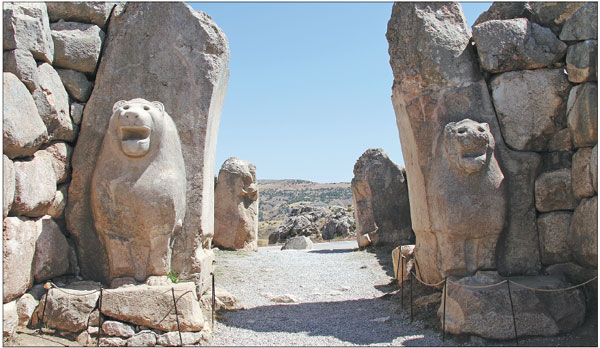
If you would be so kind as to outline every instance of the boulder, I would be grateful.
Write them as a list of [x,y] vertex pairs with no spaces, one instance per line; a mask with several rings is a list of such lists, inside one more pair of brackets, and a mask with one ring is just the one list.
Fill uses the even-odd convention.
[[534,69],[545,67],[549,67],[563,59],[568,46],[557,38],[550,29],[543,27],[524,18],[503,20],[492,20],[473,26],[473,37],[477,48],[479,60],[483,69],[495,73],[517,70]]
[[547,151],[549,142],[555,132],[566,127],[565,113],[570,85],[562,69],[540,69],[532,71],[518,71],[503,73],[492,78],[491,83],[492,97],[504,139],[509,147],[522,151]]
[[565,21],[564,25],[560,33],[560,39],[566,41],[597,39],[598,37],[598,2],[587,2],[574,13],[571,17]]
[[171,268],[172,240],[181,232],[186,206],[186,176],[180,141],[176,127],[162,103],[155,101],[151,102],[143,99],[116,102],[95,168],[91,185],[90,200],[95,228],[101,243],[100,251],[105,252],[108,259],[108,278],[133,277],[140,282],[151,276],[166,276]]
[[287,240],[283,247],[282,246],[281,250],[288,250],[293,249],[297,250],[304,249],[313,249],[313,244],[309,237],[303,236],[297,236]]
[[246,161],[231,157],[224,162],[220,170],[215,192],[215,225],[213,243],[223,248],[237,250],[257,250],[258,220],[258,185],[256,177],[256,170],[254,165]]
[[36,60],[52,63],[54,54],[54,46],[51,35],[46,3],[41,2],[35,3],[12,2],[3,4],[3,51],[19,48],[30,51]]
[[573,148],[571,134],[568,128],[564,128],[557,131],[553,134],[548,143],[548,151],[552,152],[567,151],[571,151]]
[[116,3],[114,2],[48,2],[47,7],[48,15],[51,22],[55,22],[60,20],[94,24],[105,30],[110,14]]
[[575,210],[572,217],[569,232],[568,244],[573,256],[574,260],[582,266],[591,267],[598,267],[598,195],[591,198],[583,198]]
[[582,2],[530,2],[533,14],[532,18],[536,23],[549,28],[557,35],[560,33],[563,26],[567,20],[573,16],[575,12],[581,8],[586,3]]
[[70,69],[86,73],[94,73],[99,59],[105,34],[97,25],[73,22],[67,22],[61,21],[50,25],[55,48],[54,61],[53,65],[60,68]]
[[152,331],[148,330],[144,330],[139,332],[135,335],[126,341],[126,346],[133,347],[152,347],[156,345],[157,339],[157,334]]
[[115,347],[123,347],[127,346],[127,340],[117,337],[101,337],[100,340],[100,346]]
[[391,161],[384,149],[369,149],[363,153],[354,165],[354,176],[351,185],[356,218],[357,235],[369,234],[369,238],[374,245],[393,245],[414,243],[414,235],[411,226],[410,208],[406,178],[406,171],[400,166]]
[[3,54],[3,71],[11,73],[18,77],[21,82],[23,82],[29,91],[33,92],[39,83],[39,80],[37,64],[32,54],[28,50],[20,49],[14,49],[16,50],[5,51]]
[[598,131],[598,95],[596,83],[587,83],[575,86],[571,89],[568,100],[567,111],[567,117],[568,127],[572,137],[574,146],[577,147],[589,147],[597,145]]
[[181,331],[200,331],[204,325],[204,318],[197,297],[194,283],[186,282],[167,286],[156,286],[140,285],[116,288],[104,291],[102,301],[102,314],[131,324],[140,325],[164,331],[177,331],[176,317],[173,308],[173,296],[170,289],[175,289],[175,296],[177,300],[177,309]]
[[66,207],[67,203],[68,191],[68,184],[64,184],[59,186],[56,192],[53,200],[51,204],[46,213],[50,216],[55,219],[64,219],[64,211]]
[[68,255],[69,245],[58,224],[50,216],[46,216],[41,219],[42,228],[36,242],[35,252],[32,265],[33,274],[36,284],[65,274],[69,268],[69,262]]
[[63,142],[57,142],[35,153],[35,156],[46,157],[50,160],[54,171],[57,182],[58,185],[65,182],[69,179],[71,168],[71,158],[73,150],[73,147]]
[[[394,270],[394,278],[400,281],[400,277],[403,277],[401,281],[409,280],[410,276],[409,277],[410,272],[413,268],[414,260],[414,251],[415,245],[403,245],[393,249],[392,254],[392,259]],[[399,259],[399,255],[403,255],[401,261]],[[405,270],[402,273],[402,268]]]
[[96,306],[100,295],[100,290],[101,284],[88,281],[81,281],[69,285],[63,288],[52,288],[40,299],[40,303],[45,303],[45,306],[38,306],[37,313],[37,318],[42,318],[43,313],[43,323],[50,328],[71,332],[79,332],[85,330],[88,326],[88,319]]
[[[214,226],[214,163],[218,126],[227,84],[229,51],[226,37],[208,15],[194,11],[184,3],[132,2],[118,6],[113,12],[101,61],[97,71],[94,90],[84,110],[81,137],[76,146],[73,159],[73,178],[70,185],[66,217],[69,230],[76,236],[82,276],[96,279],[107,279],[107,257],[96,247],[100,242],[94,227],[90,202],[90,183],[115,102],[140,97],[163,102],[174,121],[181,140],[187,184],[186,198],[188,203],[182,231],[174,243],[171,268],[182,279],[192,279],[207,286],[214,256],[210,248]],[[133,56],[140,64],[129,64]]]
[[572,163],[573,151],[558,151],[556,152],[545,152],[541,153],[542,164],[540,170],[542,172],[551,171],[561,169],[569,169],[572,167]]
[[31,293],[26,293],[18,299],[16,303],[17,307],[17,312],[18,316],[19,326],[26,327],[28,326],[31,319],[38,306],[39,302]]
[[524,18],[531,19],[532,15],[532,11],[531,6],[528,2],[493,2],[489,9],[483,12],[476,20],[472,26],[476,26],[482,23],[493,20],[504,20],[518,18]]
[[569,169],[560,169],[554,171],[541,173],[535,182],[535,201],[537,210],[541,212],[546,212],[562,210],[573,210],[578,205],[573,194],[571,172]]
[[598,40],[585,40],[587,41],[579,42],[570,46],[567,51],[566,61],[567,71],[569,81],[576,83],[582,83],[588,81],[597,81]]
[[33,217],[39,217],[45,215],[54,198],[56,190],[56,176],[50,159],[46,156],[37,156],[29,161],[14,161],[15,175],[15,194],[13,204],[10,212],[15,215],[23,215]]
[[83,112],[85,105],[86,104],[80,103],[72,103],[70,106],[70,114],[73,121],[76,125],[80,125],[81,123]]
[[8,214],[11,209],[14,198],[15,186],[15,174],[14,165],[12,161],[5,155],[3,155],[3,220]]
[[[215,310],[233,310],[237,309],[238,300],[230,293],[226,290],[222,288],[216,287],[215,296]],[[211,311],[212,301],[212,289],[209,289],[205,296],[204,294],[201,299],[202,305],[207,311]]]
[[3,73],[4,80],[3,83],[4,90],[3,105],[3,152],[10,158],[30,156],[48,139],[48,133],[45,125],[37,110],[35,102],[30,93],[22,82],[12,73]]
[[[487,288],[470,288],[465,286],[485,286],[498,283],[505,279],[492,271],[481,271],[473,276],[464,278],[450,277],[448,281],[446,300],[446,332],[454,334],[471,334],[493,339],[513,339],[515,334],[507,283]],[[551,336],[571,331],[583,323],[585,318],[585,299],[580,289],[570,291],[550,292],[536,292],[522,287],[516,284],[538,289],[556,289],[566,288],[572,285],[551,276],[532,276],[530,277],[515,277],[507,278],[511,281],[510,288],[517,329],[518,336]],[[444,302],[437,313],[442,321]]]
[[[593,269],[583,267],[573,262],[568,262],[566,263],[562,263],[549,266],[545,268],[542,274],[544,275],[548,275],[559,278],[559,279],[563,279],[573,284],[580,284],[586,282],[599,274],[597,269]],[[596,292],[597,288],[596,282],[592,282],[592,287],[596,287]]]
[[592,157],[592,148],[580,148],[573,156],[571,174],[574,198],[579,199],[586,197],[592,197],[596,192],[593,185],[593,181],[590,168],[590,161]]
[[8,303],[3,304],[3,337],[6,338],[14,334],[18,325],[18,319],[16,300]]
[[157,340],[157,344],[161,346],[167,346],[171,347],[180,346],[190,346],[207,340],[206,335],[202,332],[185,332],[181,333],[181,340],[178,332],[169,332],[162,335],[158,336]]
[[109,336],[115,336],[127,338],[131,337],[135,335],[135,331],[133,326],[128,324],[117,321],[111,320],[107,320],[102,323],[102,333]]
[[590,167],[590,173],[592,180],[592,182],[595,192],[598,192],[598,149],[597,144],[596,144],[593,149],[591,155],[590,164],[589,169]]
[[46,125],[51,140],[64,140],[70,142],[74,141],[77,136],[77,128],[73,123],[70,116],[68,99],[68,95],[64,87],[58,74],[50,64],[43,63],[38,68],[40,79],[39,87],[34,90],[32,94],[40,116]]
[[537,224],[540,241],[541,260],[544,265],[548,265],[571,261],[570,252],[568,244],[568,235],[572,212],[566,211],[557,211],[548,213],[540,214],[537,220]]
[[70,96],[71,96],[76,100],[80,102],[86,102],[89,98],[93,87],[93,83],[87,79],[84,73],[79,72],[74,70],[66,69],[55,69],[60,77],[62,82]]

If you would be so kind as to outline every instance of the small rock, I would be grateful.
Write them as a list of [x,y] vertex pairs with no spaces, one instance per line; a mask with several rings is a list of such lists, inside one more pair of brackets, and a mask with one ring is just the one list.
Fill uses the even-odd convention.
[[283,295],[274,296],[270,298],[271,303],[272,302],[279,303],[296,303],[300,302],[300,299],[292,295],[287,294],[283,294]]
[[15,177],[14,164],[7,156],[3,154],[3,218],[5,218],[10,210],[14,199],[15,183]]
[[33,315],[37,308],[39,301],[35,299],[33,295],[26,293],[18,299],[16,303],[17,307],[17,311],[19,320],[19,326],[27,327]]
[[82,346],[88,346],[92,345],[94,341],[92,337],[88,331],[83,331],[77,336],[76,341]]
[[328,292],[328,295],[333,296],[339,296],[343,294],[339,291],[335,290],[332,290]]
[[[202,332],[181,332],[181,340],[178,332],[169,332],[161,335],[157,338],[157,344],[163,346],[168,346],[172,347],[177,346],[187,346],[194,345],[198,343],[203,340],[206,340],[206,335]],[[183,341],[183,343],[180,342]]]
[[12,73],[17,76],[22,83],[24,84],[31,93],[39,83],[37,64],[32,54],[28,50],[18,49],[8,51],[4,51],[3,58],[3,71]]
[[72,103],[70,107],[70,114],[73,121],[76,125],[80,125],[81,123],[82,118],[83,114],[83,110],[85,106],[85,104],[79,103]]
[[138,333],[126,341],[126,346],[134,347],[141,346],[152,347],[156,345],[157,339],[157,335],[153,331],[145,330]]
[[588,81],[597,81],[597,74],[598,44],[597,40],[587,40],[582,42],[579,42],[569,47],[567,51],[566,61],[568,77],[569,81],[576,83],[580,83]]
[[16,301],[11,301],[11,302],[3,304],[3,333],[4,337],[12,336],[16,330],[19,320],[17,312],[17,306]]
[[146,283],[147,285],[152,286],[168,286],[173,284],[171,280],[166,276],[151,276],[147,278]]
[[118,337],[101,337],[100,340],[100,346],[117,347],[123,347],[127,345],[128,341]]
[[581,148],[573,155],[571,176],[572,178],[573,192],[576,199],[593,196],[595,192],[593,184],[593,180],[590,169],[590,161],[592,152],[592,148]]
[[591,198],[583,198],[575,210],[572,217],[569,232],[568,245],[576,262],[583,266],[597,268],[598,262],[598,195]]
[[68,181],[71,169],[71,158],[73,151],[73,147],[63,142],[56,142],[42,150],[36,152],[34,156],[47,156],[50,160],[55,173],[57,184],[60,184]]
[[111,320],[107,320],[102,323],[102,332],[107,335],[111,336],[115,336],[127,338],[132,337],[135,333],[133,326],[117,321]]
[[287,241],[281,249],[282,250],[288,250],[293,249],[297,250],[306,249],[312,249],[313,247],[313,242],[308,237],[304,236],[297,236],[287,240]]
[[390,316],[387,316],[385,317],[376,318],[369,321],[373,322],[377,322],[380,323],[387,322],[390,318]]
[[56,219],[64,219],[64,212],[66,207],[67,201],[69,184],[65,184],[58,187],[58,189],[55,194],[54,200],[52,202],[51,206],[47,209],[47,214]]
[[596,83],[587,83],[575,86],[570,90],[567,106],[567,124],[572,137],[573,143],[575,147],[589,147],[597,145],[598,133],[598,92]]
[[541,212],[546,212],[562,210],[573,210],[578,205],[573,194],[571,179],[571,171],[568,169],[561,169],[543,173],[535,180],[535,201],[537,210]]
[[91,94],[93,86],[93,83],[88,80],[86,76],[82,73],[74,70],[66,69],[56,69],[66,89],[71,96],[75,99],[80,102],[86,102],[89,98]]

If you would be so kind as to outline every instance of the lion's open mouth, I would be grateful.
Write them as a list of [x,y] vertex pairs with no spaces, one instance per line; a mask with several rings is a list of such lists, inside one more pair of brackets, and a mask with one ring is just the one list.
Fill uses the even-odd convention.
[[145,126],[124,126],[120,128],[121,141],[123,152],[127,155],[136,157],[144,155],[149,150],[151,129]]

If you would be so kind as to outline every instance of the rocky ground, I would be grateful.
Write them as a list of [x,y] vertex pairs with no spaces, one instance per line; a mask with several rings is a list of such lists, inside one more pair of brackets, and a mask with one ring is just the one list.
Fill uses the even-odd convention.
[[[390,250],[357,250],[356,241],[316,243],[313,250],[280,250],[280,246],[260,247],[258,252],[240,252],[224,251],[218,252],[215,271],[217,287],[228,289],[240,302],[242,310],[218,312],[211,346],[331,346],[354,345],[431,346],[451,345],[456,346],[515,346],[515,341],[493,341],[465,335],[457,336],[449,335],[442,341],[440,323],[435,314],[439,306],[440,292],[415,283],[413,289],[414,302],[412,323],[410,317],[408,285],[404,290],[404,309],[401,309],[399,288],[393,283]],[[597,346],[597,313],[589,314],[584,326],[572,333],[556,337],[547,338],[543,337],[521,338],[518,344],[530,346]],[[297,302],[287,303],[274,302],[278,299]]]

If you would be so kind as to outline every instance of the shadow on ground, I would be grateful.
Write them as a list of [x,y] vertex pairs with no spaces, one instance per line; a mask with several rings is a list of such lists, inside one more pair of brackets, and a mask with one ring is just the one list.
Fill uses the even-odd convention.
[[310,250],[309,253],[326,254],[348,253],[358,250],[355,248],[346,248],[344,249],[326,249]]

